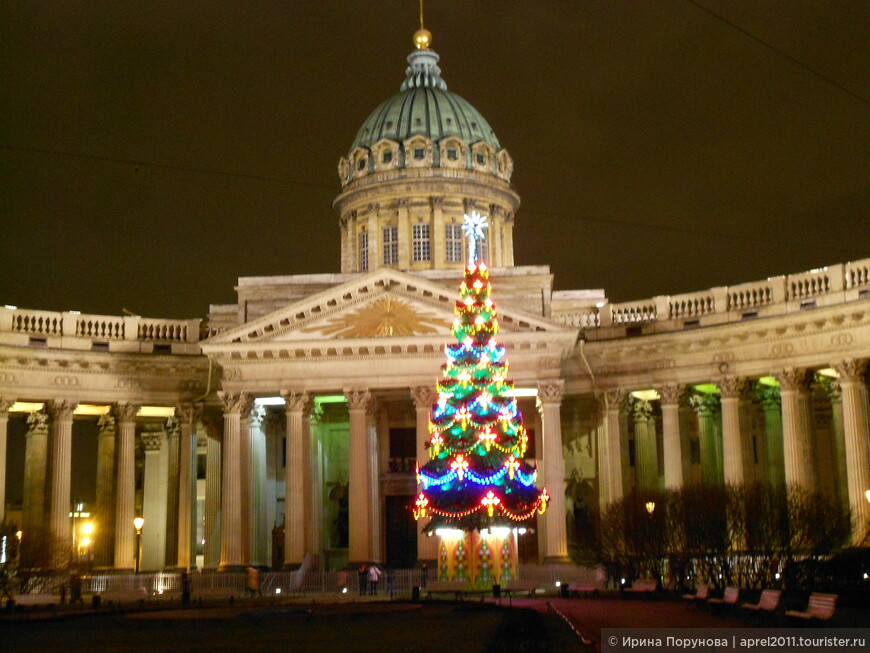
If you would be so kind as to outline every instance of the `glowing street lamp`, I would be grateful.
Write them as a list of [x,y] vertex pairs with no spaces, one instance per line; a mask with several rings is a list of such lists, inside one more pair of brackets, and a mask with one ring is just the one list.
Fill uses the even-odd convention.
[[651,501],[647,501],[645,505],[646,511],[647,511],[649,515],[652,515],[655,509],[655,502]]
[[137,540],[135,566],[135,573],[138,574],[140,570],[140,564],[142,552],[142,528],[145,521],[143,517],[136,517],[133,521],[134,526],[136,529]]

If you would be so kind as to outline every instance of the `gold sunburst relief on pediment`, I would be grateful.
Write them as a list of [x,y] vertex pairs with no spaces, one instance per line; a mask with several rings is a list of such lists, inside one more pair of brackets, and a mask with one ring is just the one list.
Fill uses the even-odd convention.
[[324,324],[301,329],[305,332],[319,332],[325,335],[352,338],[403,336],[436,333],[441,332],[446,334],[450,329],[450,323],[438,317],[421,315],[411,303],[390,296],[386,296],[375,300],[356,310],[330,319]]

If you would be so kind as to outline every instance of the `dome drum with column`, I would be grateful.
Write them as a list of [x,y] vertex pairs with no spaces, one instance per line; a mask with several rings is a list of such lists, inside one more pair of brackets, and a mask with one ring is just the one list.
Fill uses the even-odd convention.
[[338,169],[343,190],[333,203],[342,232],[342,272],[360,272],[387,266],[410,270],[463,268],[464,256],[457,257],[454,236],[463,214],[476,208],[491,216],[492,228],[486,256],[492,267],[513,267],[512,219],[521,201],[510,183],[514,164],[507,150],[503,148],[490,125],[468,101],[448,91],[438,66],[439,56],[427,47],[431,36],[423,48],[409,54],[405,80],[398,93],[379,106],[361,126],[347,156],[340,159]]

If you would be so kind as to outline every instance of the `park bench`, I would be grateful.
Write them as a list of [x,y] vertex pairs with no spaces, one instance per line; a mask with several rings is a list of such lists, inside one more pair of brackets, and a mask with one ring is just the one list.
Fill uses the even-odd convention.
[[807,609],[803,611],[790,610],[785,612],[786,617],[791,617],[809,620],[813,619],[824,620],[830,620],[834,615],[836,603],[838,595],[834,594],[812,593],[809,598]]
[[143,587],[120,589],[109,589],[99,593],[101,602],[108,605],[116,605],[120,606],[125,603],[138,603],[142,606],[145,601],[149,599],[149,592]]
[[725,588],[722,598],[709,598],[708,603],[711,607],[732,606],[736,606],[740,591],[738,587],[737,587],[730,586]]
[[568,596],[575,595],[579,598],[580,593],[587,595],[596,595],[603,587],[603,582],[597,579],[591,578],[583,578],[568,584],[567,589]]
[[533,597],[539,588],[539,583],[532,580],[525,580],[515,579],[509,581],[501,588],[501,592],[508,596],[510,602],[513,594],[524,594],[529,597]]
[[695,602],[706,601],[709,597],[709,585],[705,583],[699,583],[694,594],[686,594],[682,595],[683,599]]
[[780,590],[768,589],[763,590],[758,602],[753,604],[747,603],[741,604],[740,608],[759,614],[763,613],[774,614],[779,606],[782,592]]
[[456,600],[461,600],[462,596],[470,592],[465,581],[429,581],[425,589],[428,598],[431,599],[433,594],[453,594]]
[[17,607],[56,607],[59,603],[59,597],[49,593],[30,593],[14,595],[11,598],[13,605]]
[[203,587],[201,588],[194,588],[191,593],[194,600],[201,604],[205,600],[225,600],[231,603],[243,595],[243,591],[235,587]]
[[632,586],[621,589],[623,593],[628,594],[636,595],[650,593],[654,593],[657,586],[657,581],[654,579],[642,579],[633,581]]

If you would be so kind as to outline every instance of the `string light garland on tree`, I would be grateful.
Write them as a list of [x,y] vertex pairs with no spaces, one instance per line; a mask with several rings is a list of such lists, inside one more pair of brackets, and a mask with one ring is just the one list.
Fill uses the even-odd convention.
[[488,269],[480,257],[480,241],[485,240],[486,217],[474,211],[464,218],[463,230],[468,241],[468,262],[456,307],[452,333],[457,343],[445,345],[446,362],[442,366],[442,378],[437,385],[438,398],[430,412],[428,449],[430,460],[416,471],[420,490],[413,509],[415,520],[430,518],[425,530],[433,531],[439,528],[482,530],[527,519],[546,510],[549,497],[545,488],[535,488],[537,474],[535,464],[524,459],[528,438],[515,398],[508,396],[514,385],[507,379],[508,367],[504,347],[494,339],[499,329]]

